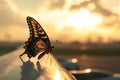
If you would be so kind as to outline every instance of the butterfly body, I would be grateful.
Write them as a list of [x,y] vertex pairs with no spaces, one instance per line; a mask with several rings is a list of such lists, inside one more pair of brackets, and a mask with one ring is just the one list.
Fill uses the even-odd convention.
[[49,39],[48,36],[42,27],[36,20],[31,17],[27,17],[27,22],[29,27],[30,37],[29,36],[28,41],[25,42],[25,47],[24,45],[25,51],[24,53],[20,55],[20,57],[25,54],[27,54],[29,58],[34,57],[38,54],[40,54],[38,57],[39,60],[43,55],[52,51],[53,45],[52,47]]

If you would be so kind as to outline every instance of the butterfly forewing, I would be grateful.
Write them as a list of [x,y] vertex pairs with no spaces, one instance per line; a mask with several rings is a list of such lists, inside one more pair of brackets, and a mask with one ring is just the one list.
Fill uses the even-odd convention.
[[34,57],[39,53],[41,53],[43,56],[43,53],[45,53],[51,50],[50,48],[51,48],[50,40],[49,40],[48,36],[44,30],[38,22],[34,19],[30,17],[27,17],[27,21],[29,28],[30,33],[30,37],[27,39],[29,40],[24,43],[26,44],[24,48],[25,48],[25,52],[27,53],[29,58]]

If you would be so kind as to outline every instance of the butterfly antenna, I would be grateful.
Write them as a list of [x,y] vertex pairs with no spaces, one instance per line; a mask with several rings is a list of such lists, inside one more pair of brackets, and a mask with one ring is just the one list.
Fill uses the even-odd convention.
[[57,40],[56,39],[55,43],[60,44],[62,44],[62,42]]

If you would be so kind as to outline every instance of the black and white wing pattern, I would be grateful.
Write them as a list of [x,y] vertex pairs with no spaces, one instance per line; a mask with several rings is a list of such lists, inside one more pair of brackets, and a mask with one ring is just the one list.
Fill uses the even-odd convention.
[[24,45],[25,51],[24,53],[19,56],[22,56],[23,54],[27,54],[29,58],[34,57],[39,53],[38,59],[40,59],[44,54],[52,51],[53,45],[52,47],[48,36],[42,27],[36,20],[31,17],[28,16],[27,18],[27,22],[29,27],[30,37],[29,36],[28,41],[25,42],[25,47]]

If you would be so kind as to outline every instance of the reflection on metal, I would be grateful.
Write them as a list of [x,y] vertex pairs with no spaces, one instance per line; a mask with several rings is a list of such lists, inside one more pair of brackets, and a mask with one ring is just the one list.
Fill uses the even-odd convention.
[[75,80],[75,78],[65,69],[59,64],[53,55],[50,54],[52,53],[47,53],[49,54],[46,54],[39,60],[41,64],[41,70],[40,75],[38,79],[39,80]]
[[52,53],[47,53],[49,54],[45,54],[40,60],[35,59],[36,57],[35,58],[31,58],[30,60],[23,62],[23,65],[21,67],[21,76],[20,80],[75,80],[75,78],[65,69],[59,64],[53,55],[50,54]]
[[84,73],[82,74],[86,73],[89,73],[93,70],[89,69],[86,69],[82,70],[72,70],[69,72],[75,74],[82,73],[80,74]]
[[55,79],[53,80],[60,80],[60,75],[59,70],[56,70],[56,71]]
[[27,21],[29,28],[30,34],[30,38],[29,36],[28,41],[25,42],[25,47],[24,45],[25,51],[24,53],[20,55],[20,59],[22,60],[21,56],[25,54],[27,54],[29,58],[34,57],[39,53],[38,59],[39,59],[45,54],[52,51],[53,45],[52,47],[49,39],[48,36],[42,27],[36,20],[31,17],[27,17]]

